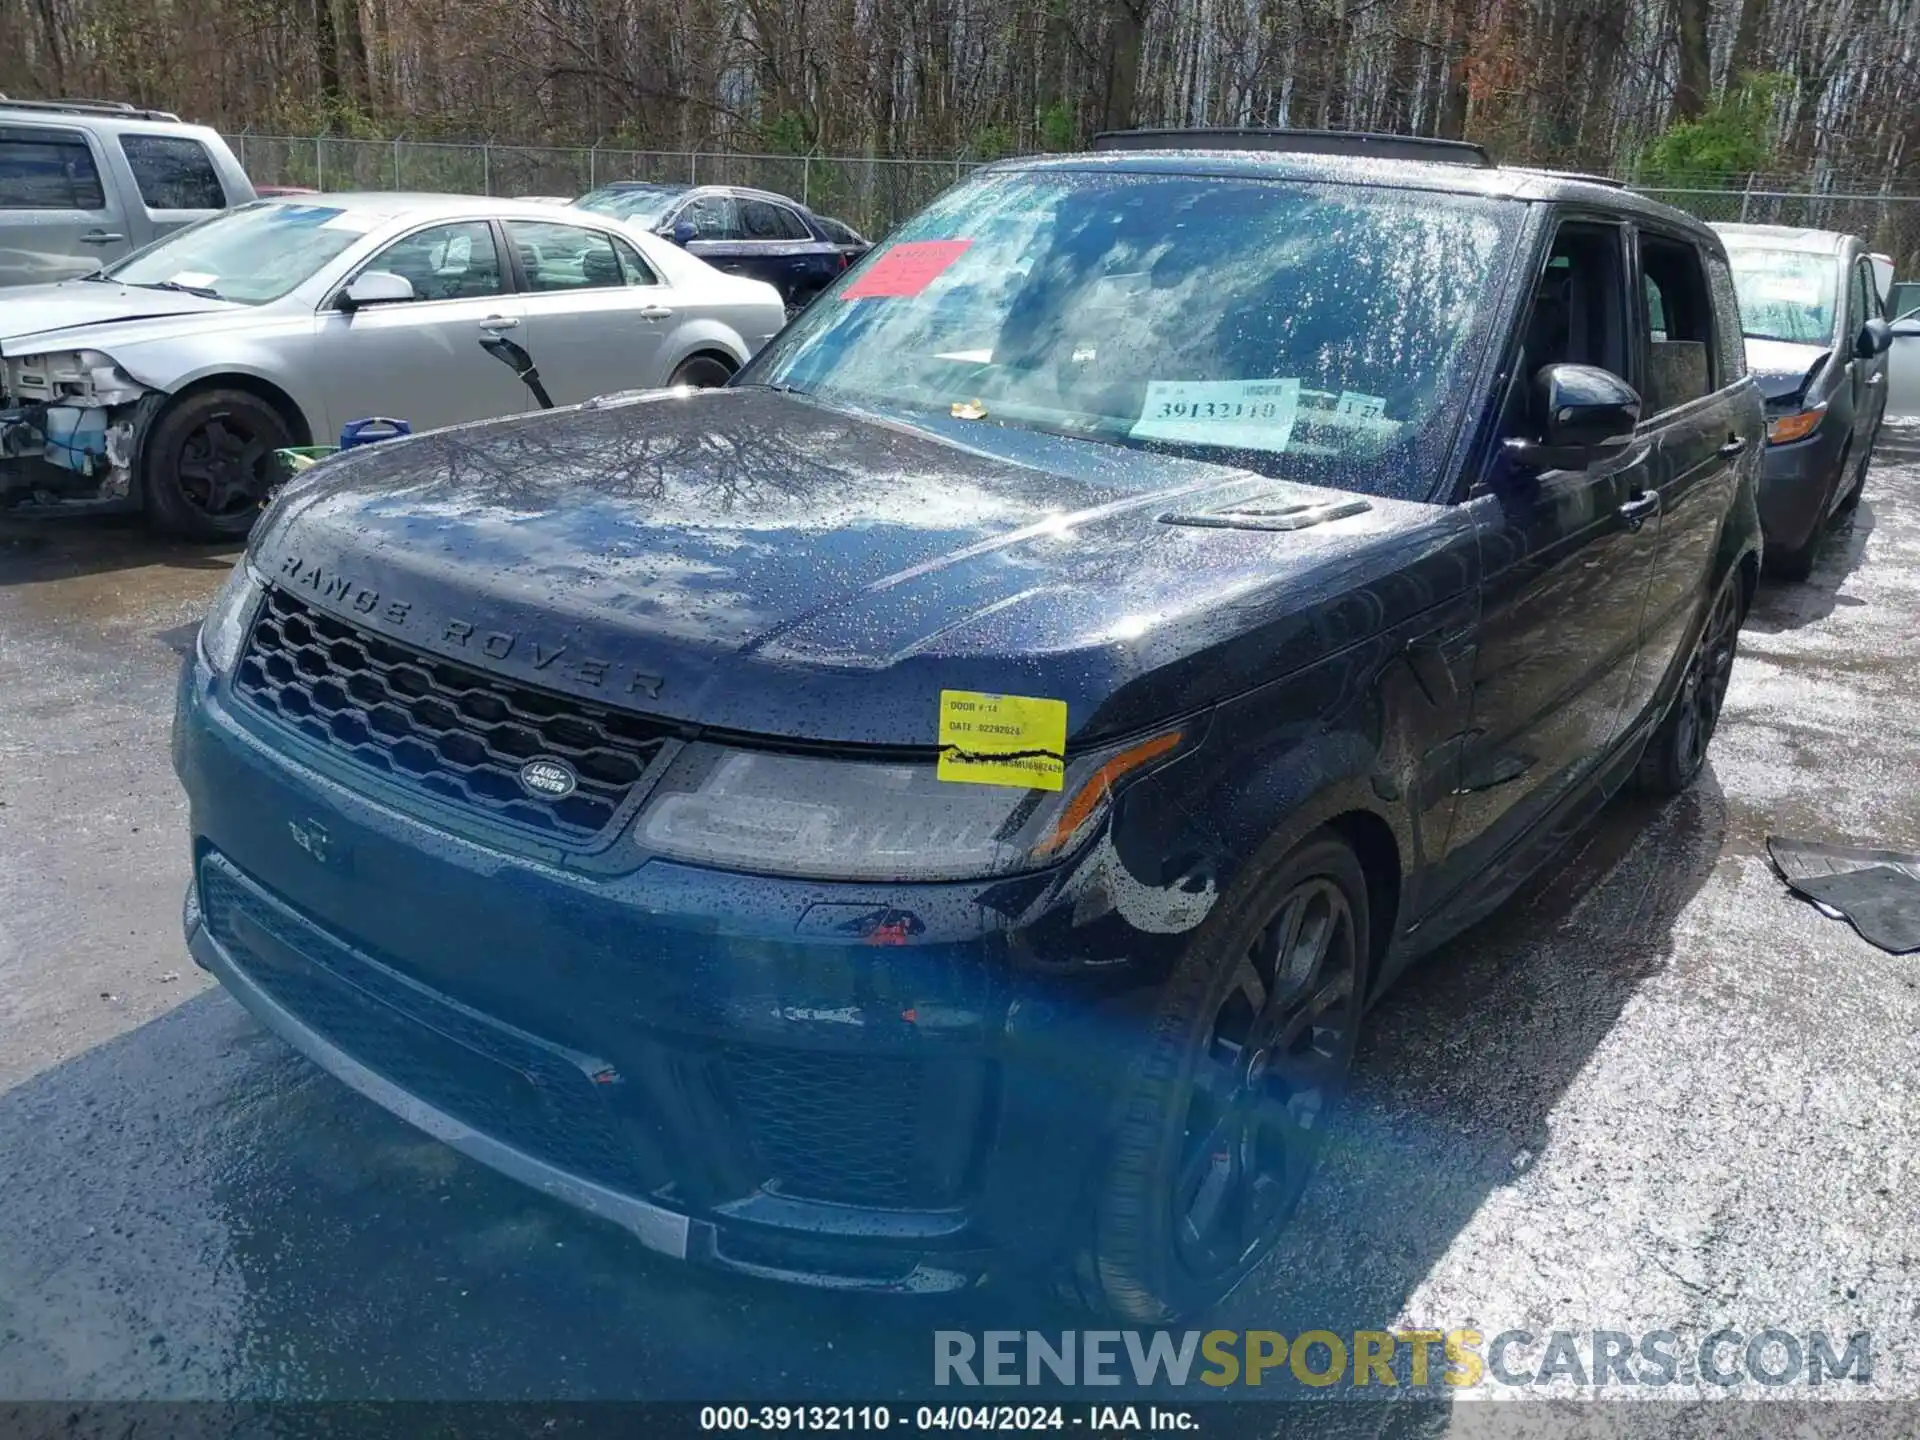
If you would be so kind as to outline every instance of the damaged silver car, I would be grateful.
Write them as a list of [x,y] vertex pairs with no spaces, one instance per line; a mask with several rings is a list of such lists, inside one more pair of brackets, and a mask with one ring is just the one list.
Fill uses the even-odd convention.
[[0,293],[0,510],[143,509],[160,528],[196,539],[244,536],[279,476],[276,450],[326,442],[349,422],[377,415],[402,418],[418,430],[577,402],[623,389],[724,383],[785,321],[780,296],[771,286],[723,274],[666,242],[602,218],[504,199],[381,194],[312,196],[258,202],[200,221],[91,276]]

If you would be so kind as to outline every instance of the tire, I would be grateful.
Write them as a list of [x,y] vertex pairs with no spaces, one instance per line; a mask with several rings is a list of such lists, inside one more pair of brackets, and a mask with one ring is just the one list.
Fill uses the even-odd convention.
[[1673,701],[1639,761],[1634,778],[1635,787],[1651,795],[1673,796],[1690,786],[1704,764],[1707,749],[1717,725],[1737,650],[1741,611],[1740,580],[1736,570],[1715,595]]
[[1366,878],[1351,847],[1323,830],[1254,872],[1256,877],[1209,921],[1165,984],[1150,1031],[1124,1094],[1092,1206],[1091,1244],[1075,1258],[1062,1291],[1084,1308],[1136,1323],[1161,1325],[1204,1310],[1227,1296],[1269,1253],[1291,1215],[1324,1146],[1325,1120],[1345,1091],[1357,1038],[1371,953]]
[[734,367],[714,355],[701,354],[687,358],[677,367],[668,381],[670,387],[717,388],[726,384],[734,372]]
[[144,498],[148,517],[158,529],[183,538],[210,541],[242,539],[249,533],[279,472],[274,452],[295,442],[289,426],[274,405],[246,391],[215,389],[188,396],[161,411],[148,437],[144,463]]

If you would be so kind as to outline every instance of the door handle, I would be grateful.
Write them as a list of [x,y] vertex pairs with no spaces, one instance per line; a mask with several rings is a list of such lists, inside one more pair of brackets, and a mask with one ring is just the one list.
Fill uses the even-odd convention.
[[1648,491],[1629,500],[1619,507],[1618,514],[1626,523],[1628,530],[1638,530],[1645,520],[1657,513],[1661,507],[1661,498],[1658,491]]
[[1732,436],[1716,450],[1716,454],[1721,457],[1728,458],[1738,455],[1746,448],[1746,437]]
[[637,313],[642,319],[655,320],[670,318],[674,313],[673,308],[659,305],[648,305],[639,309]]
[[91,245],[104,245],[122,242],[125,238],[123,234],[108,232],[97,229],[81,235],[79,239],[80,243]]
[[1875,387],[1881,384],[1885,378],[1884,371],[1869,376],[1865,382],[1866,386],[1871,387]]
[[497,333],[519,327],[520,319],[515,317],[491,316],[481,322],[479,328],[490,333]]

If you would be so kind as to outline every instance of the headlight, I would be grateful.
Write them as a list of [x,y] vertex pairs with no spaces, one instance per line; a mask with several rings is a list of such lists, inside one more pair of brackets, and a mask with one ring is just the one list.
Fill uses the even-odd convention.
[[253,576],[244,555],[215,595],[200,631],[200,646],[208,664],[217,674],[226,675],[236,662],[262,589]]
[[1059,792],[939,781],[933,761],[890,763],[849,761],[736,750],[702,743],[688,746],[662,781],[638,821],[636,837],[642,846],[666,857],[723,868],[820,879],[924,881],[990,877],[1035,867],[1068,852],[1104,815],[1120,779],[1178,751],[1184,736],[1173,730],[1142,741],[1077,757],[1068,763]]
[[1769,444],[1787,444],[1803,439],[1815,432],[1829,407],[1825,401],[1818,405],[1805,410],[1779,416],[1769,422],[1767,438]]

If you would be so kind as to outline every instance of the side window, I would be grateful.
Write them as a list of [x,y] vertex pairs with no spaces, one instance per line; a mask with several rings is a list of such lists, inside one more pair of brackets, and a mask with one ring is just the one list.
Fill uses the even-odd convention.
[[508,219],[505,223],[507,233],[521,264],[530,291],[547,292],[620,287],[627,283],[612,237],[603,232],[562,224]]
[[52,209],[98,211],[106,208],[106,199],[94,159],[84,136],[74,131],[28,127],[0,127],[0,210]]
[[486,297],[505,293],[503,271],[491,227],[481,220],[434,226],[399,239],[373,258],[363,269],[388,271],[403,276],[412,283],[417,301]]
[[1624,303],[1626,266],[1623,232],[1613,226],[1571,221],[1560,227],[1535,287],[1523,335],[1522,379],[1528,379],[1544,366],[1563,362],[1598,366],[1624,378],[1628,369],[1629,345]]
[[1652,234],[1641,234],[1640,249],[1648,339],[1641,389],[1647,415],[1662,413],[1709,394],[1715,387],[1715,362],[1719,338],[1700,252],[1695,245]]
[[619,259],[626,285],[649,286],[661,284],[659,276],[634,246],[622,240],[616,238],[611,242]]
[[686,220],[694,226],[694,239],[720,241],[741,239],[736,203],[731,196],[712,194],[697,197],[686,205],[675,220]]
[[1746,372],[1743,327],[1730,264],[1719,255],[1708,255],[1707,265],[1718,338],[1718,373],[1724,386],[1745,377]]
[[199,141],[185,137],[126,134],[121,136],[119,144],[133,174],[144,205],[150,210],[193,209],[221,209],[227,201],[211,156]]
[[740,226],[743,237],[749,240],[805,240],[811,237],[798,217],[784,207],[763,200],[744,199],[739,202]]

